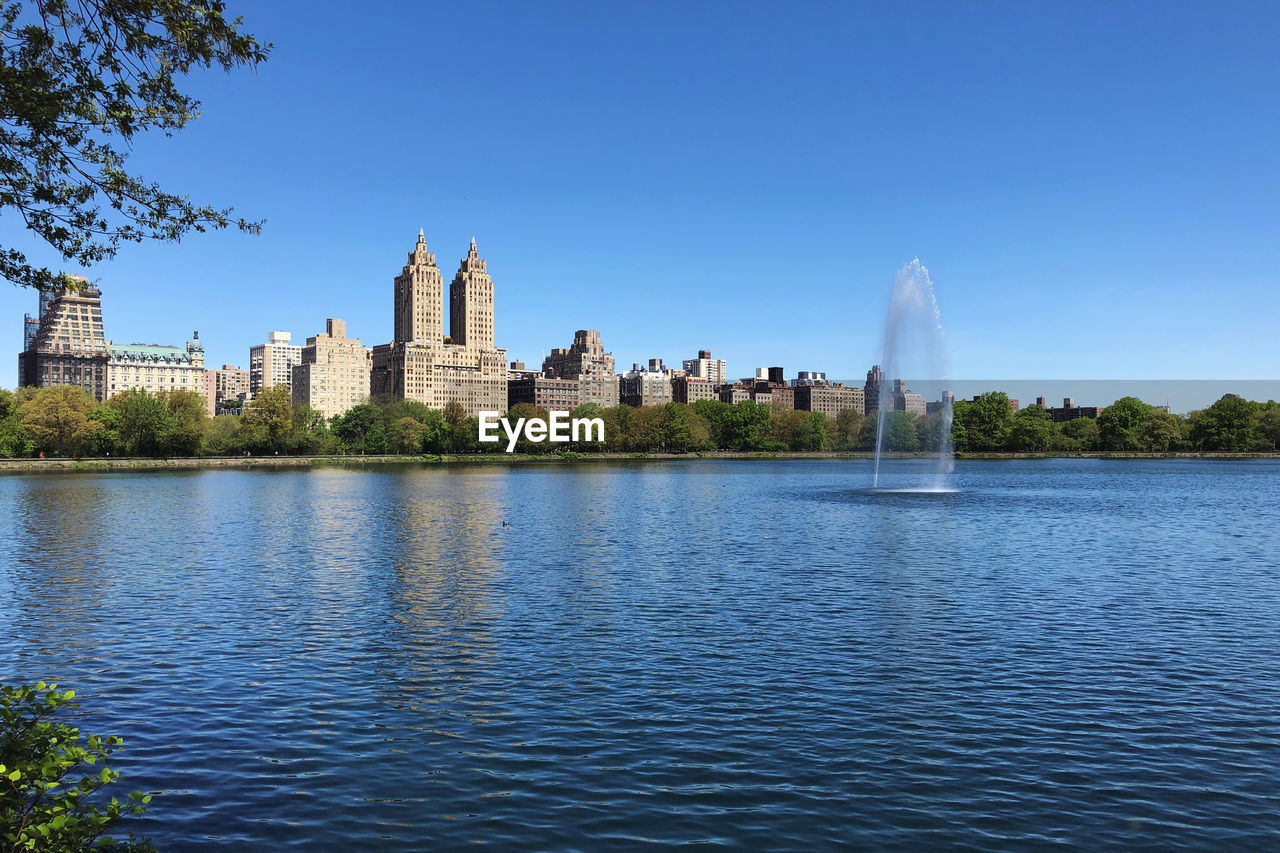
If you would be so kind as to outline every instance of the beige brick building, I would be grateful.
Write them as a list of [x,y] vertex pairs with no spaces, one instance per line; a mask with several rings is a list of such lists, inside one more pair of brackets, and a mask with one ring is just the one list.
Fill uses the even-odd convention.
[[301,363],[292,368],[292,393],[295,404],[307,405],[327,418],[342,414],[369,398],[372,357],[370,350],[362,345],[360,340],[346,337],[345,321],[329,317],[324,333],[308,338],[301,354]]
[[394,340],[373,349],[371,391],[378,396],[414,399],[441,411],[448,402],[459,402],[470,416],[482,411],[505,411],[508,403],[506,351],[494,347],[494,286],[483,259],[479,257],[474,239],[450,286],[450,335],[445,337],[443,279],[433,253],[429,251],[422,231],[394,285]]
[[707,379],[686,375],[671,378],[673,400],[680,403],[691,404],[699,400],[718,400],[717,386]]

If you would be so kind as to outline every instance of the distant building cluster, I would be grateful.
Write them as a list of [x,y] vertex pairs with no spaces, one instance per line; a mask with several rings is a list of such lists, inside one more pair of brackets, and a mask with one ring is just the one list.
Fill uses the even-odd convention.
[[[416,400],[436,410],[457,402],[469,416],[525,403],[545,409],[571,410],[588,403],[607,408],[622,404],[636,407],[715,400],[733,404],[749,400],[776,410],[818,411],[833,419],[846,410],[865,415],[884,409],[919,415],[932,414],[955,402],[950,392],[933,402],[907,388],[905,380],[885,376],[879,364],[871,367],[861,388],[830,381],[824,371],[800,371],[788,381],[781,366],[760,367],[749,377],[732,380],[725,361],[703,348],[675,369],[655,357],[620,374],[597,329],[578,329],[570,346],[551,349],[537,370],[507,359],[507,352],[495,344],[495,285],[473,239],[450,284],[447,302],[442,273],[422,231],[392,287],[393,339],[370,348],[348,334],[344,320],[327,317],[323,331],[296,345],[288,331],[270,331],[265,342],[249,347],[247,371],[229,363],[207,371],[198,331],[182,346],[133,343],[119,346],[105,338],[101,291],[79,277],[64,289],[39,293],[38,314],[24,316],[24,350],[19,357],[19,384],[32,386],[75,385],[102,402],[114,394],[138,388],[149,392],[185,390],[203,395],[209,415],[237,411],[265,390],[284,385],[295,403],[307,405],[326,417],[338,416],[372,396]],[[1049,407],[1042,396],[1035,401],[1056,421],[1099,417],[1101,407],[1078,406],[1068,397],[1061,407]],[[1009,400],[1012,411],[1018,412],[1018,400]]]

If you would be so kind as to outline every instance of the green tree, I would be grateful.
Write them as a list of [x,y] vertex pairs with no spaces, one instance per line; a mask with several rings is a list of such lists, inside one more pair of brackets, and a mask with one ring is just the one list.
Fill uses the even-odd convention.
[[1150,452],[1165,452],[1179,450],[1185,442],[1188,426],[1182,418],[1168,412],[1153,409],[1149,416],[1137,428],[1135,436],[1141,449]]
[[424,415],[423,424],[424,428],[419,451],[426,453],[439,454],[447,453],[451,448],[451,437],[449,424],[445,420],[442,413],[438,410],[428,409]]
[[[33,686],[0,686],[0,845],[4,850],[59,851],[86,850],[115,843],[103,834],[123,816],[141,814],[151,798],[135,791],[121,803],[114,797],[101,805],[99,791],[119,780],[120,773],[109,768],[110,755],[123,747],[121,738],[89,735],[53,717],[77,709],[73,691],[57,692],[57,685],[41,682]],[[154,850],[147,841],[122,844],[125,850]]]
[[795,448],[798,440],[797,434],[805,412],[785,409],[780,410],[769,406],[769,420],[757,432],[757,447],[761,450],[773,452],[787,451]]
[[1050,415],[1043,407],[1033,404],[1019,411],[1015,416],[1010,438],[1010,447],[1017,451],[1044,451],[1050,448],[1054,435],[1053,423]]
[[689,418],[691,413],[686,405],[676,402],[670,402],[660,408],[658,418],[657,441],[658,447],[671,453],[685,453],[693,448],[694,443],[690,430]]
[[116,427],[120,451],[127,456],[142,457],[162,456],[168,453],[171,439],[176,426],[176,420],[162,399],[150,395],[145,390],[135,389],[114,394],[105,404],[117,413]]
[[240,454],[243,450],[239,415],[222,414],[209,419],[203,424],[202,433],[201,454],[213,456],[227,456]]
[[0,457],[13,457],[29,455],[34,442],[30,434],[22,424],[18,396],[6,390],[0,388]]
[[478,444],[478,432],[471,430],[465,408],[456,401],[450,401],[445,404],[442,415],[449,428],[451,451],[456,452],[463,452],[474,444]]
[[710,442],[716,448],[726,449],[730,447],[731,439],[729,425],[733,406],[718,400],[699,400],[692,403],[690,407],[692,411],[707,422],[711,433]]
[[1260,445],[1265,449],[1274,451],[1280,448],[1280,405],[1271,400],[1263,405],[1258,414],[1256,426]]
[[95,400],[81,388],[73,386],[53,386],[40,389],[21,406],[22,426],[32,435],[39,450],[52,454],[66,456],[80,455],[83,450],[90,445],[95,435],[102,430],[102,424],[87,417],[95,408]]
[[1141,443],[1141,429],[1155,411],[1153,407],[1134,397],[1128,396],[1117,400],[1103,410],[1098,419],[1098,424],[1102,449],[1117,451],[1134,451],[1143,449]]
[[794,434],[792,449],[803,451],[814,451],[821,450],[827,444],[829,423],[825,415],[820,412],[802,413]]
[[121,455],[120,447],[119,424],[119,412],[115,409],[105,406],[97,406],[88,416],[90,420],[98,422],[102,426],[89,441],[87,452],[100,457],[115,455]]
[[1062,423],[1056,432],[1055,449],[1073,451],[1090,452],[1100,448],[1100,431],[1097,421],[1091,418],[1081,417]]
[[166,455],[185,457],[193,456],[198,453],[203,435],[204,424],[208,417],[204,397],[194,391],[179,389],[159,392],[158,396],[167,408],[172,418],[172,425],[169,433],[166,451]]
[[1190,438],[1196,449],[1225,452],[1241,452],[1254,449],[1259,440],[1257,416],[1263,411],[1259,403],[1236,397],[1224,397],[1205,410],[1194,413],[1191,421]]
[[834,445],[837,450],[855,450],[863,447],[863,424],[864,418],[862,414],[852,409],[840,410],[837,416],[834,431]]
[[727,448],[737,451],[752,451],[761,449],[761,440],[770,423],[770,408],[746,399],[730,407],[725,416],[724,431]]
[[935,452],[940,449],[941,437],[941,428],[942,418],[939,412],[916,415],[915,420],[918,447],[920,451]]
[[[199,114],[200,102],[178,90],[179,81],[194,68],[253,66],[265,59],[270,48],[240,30],[241,20],[226,18],[224,0],[38,0],[26,8],[19,2],[4,3],[0,14],[0,209],[13,208],[33,235],[53,247],[64,259],[83,267],[114,257],[121,242],[155,239],[176,242],[189,232],[235,227],[256,234],[261,224],[231,217],[231,210],[198,205],[126,170],[127,158],[137,135],[154,129],[171,136]],[[67,283],[62,274],[32,266],[23,250],[0,248],[0,275],[16,284],[46,289]]]
[[920,449],[919,438],[916,428],[915,415],[905,411],[893,411],[885,414],[886,421],[885,426],[884,441],[885,449],[896,452],[915,452]]
[[[955,405],[953,427],[953,436],[959,449],[963,439],[964,449],[979,451],[993,451],[1004,450],[1008,445],[1013,426],[1013,412],[1008,396],[1002,392],[987,392],[975,401],[958,401]],[[958,436],[955,425],[959,425]]]
[[240,420],[242,435],[241,443],[248,450],[259,453],[288,452],[294,426],[291,390],[283,383],[261,390],[256,397],[246,405]]
[[334,422],[333,432],[341,440],[348,450],[360,453],[379,454],[387,452],[387,438],[381,411],[373,404],[361,404],[351,408]]

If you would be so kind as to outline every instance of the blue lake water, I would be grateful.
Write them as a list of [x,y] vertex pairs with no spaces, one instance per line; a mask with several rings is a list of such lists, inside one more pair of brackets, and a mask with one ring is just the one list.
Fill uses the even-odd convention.
[[516,848],[607,848],[690,842],[764,849],[1097,846],[1132,849],[1280,847],[1280,460],[958,462],[951,495],[869,494],[869,461],[696,461],[504,467],[0,476],[0,679],[60,681],[80,694],[85,730],[123,735],[122,788],[156,792],[148,815],[127,825],[173,851],[226,845],[260,849],[449,848],[477,842]]

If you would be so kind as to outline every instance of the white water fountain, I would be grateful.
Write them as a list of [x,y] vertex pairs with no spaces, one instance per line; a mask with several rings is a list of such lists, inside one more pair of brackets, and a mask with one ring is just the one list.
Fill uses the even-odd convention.
[[880,383],[877,404],[877,423],[873,488],[879,488],[886,419],[883,414],[894,409],[894,380],[909,375],[940,380],[942,401],[938,426],[939,431],[936,467],[921,486],[910,491],[948,491],[946,478],[955,468],[951,432],[953,411],[946,381],[949,377],[949,364],[946,356],[945,335],[932,283],[927,269],[917,258],[903,266],[896,274],[886,317],[882,363],[883,379]]

